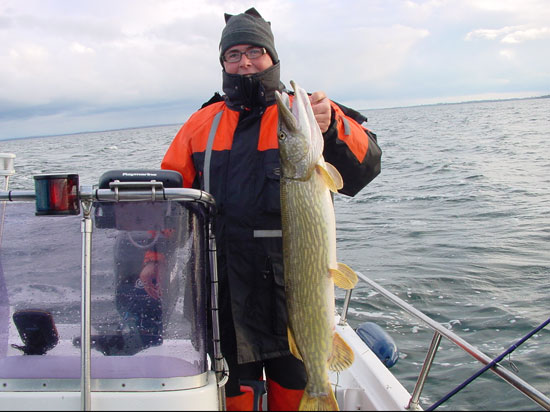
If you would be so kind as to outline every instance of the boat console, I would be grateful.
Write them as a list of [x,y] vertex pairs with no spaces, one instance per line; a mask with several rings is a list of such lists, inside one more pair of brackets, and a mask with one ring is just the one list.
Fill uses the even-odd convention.
[[[35,190],[0,191],[0,355],[0,410],[215,410],[224,408],[223,387],[226,375],[218,337],[215,241],[212,234],[214,201],[206,192],[182,188],[182,177],[177,172],[157,170],[114,170],[104,174],[95,186],[81,186],[75,174],[35,175]],[[156,294],[148,293],[152,286]]]

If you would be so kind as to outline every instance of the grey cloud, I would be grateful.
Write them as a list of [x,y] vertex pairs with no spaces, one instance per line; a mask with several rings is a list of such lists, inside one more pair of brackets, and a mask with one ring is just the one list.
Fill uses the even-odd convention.
[[68,39],[78,38],[91,40],[95,42],[107,41],[126,37],[116,22],[92,17],[46,17],[24,14],[13,17],[13,25],[27,32],[38,32],[41,36],[50,37],[55,37],[64,39]]
[[0,16],[0,30],[10,28],[13,26],[13,22],[12,18],[5,16]]

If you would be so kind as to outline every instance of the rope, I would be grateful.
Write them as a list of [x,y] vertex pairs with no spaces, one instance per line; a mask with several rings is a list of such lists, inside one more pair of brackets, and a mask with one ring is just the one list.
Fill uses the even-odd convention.
[[496,358],[465,381],[443,397],[438,401],[431,405],[429,408],[425,409],[427,411],[431,411],[433,410],[448,400],[457,393],[489,369],[494,367],[497,364],[507,355],[511,353],[527,340],[550,323],[550,318],[541,324],[526,335],[513,344]]

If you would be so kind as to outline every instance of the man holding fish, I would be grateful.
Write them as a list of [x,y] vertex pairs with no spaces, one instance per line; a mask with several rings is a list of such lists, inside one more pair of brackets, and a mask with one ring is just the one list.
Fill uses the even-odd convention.
[[[280,64],[270,24],[252,7],[240,15],[225,15],[226,25],[222,33],[220,44],[224,96],[216,95],[187,120],[173,140],[162,162],[162,168],[179,171],[183,176],[185,186],[205,190],[214,196],[217,206],[215,229],[218,257],[221,348],[229,366],[229,380],[226,386],[227,410],[252,410],[254,397],[246,381],[260,381],[264,369],[267,380],[268,408],[272,410],[297,410],[306,389],[307,397],[321,399],[315,405],[302,403],[301,408],[334,408],[333,392],[312,386],[315,364],[307,372],[310,352],[327,368],[346,368],[353,359],[331,330],[330,320],[317,322],[318,336],[301,333],[299,323],[289,321],[289,310],[300,312],[302,317],[333,317],[334,301],[333,280],[337,286],[352,287],[356,279],[352,270],[335,261],[334,215],[331,202],[326,202],[328,189],[353,197],[380,172],[380,151],[375,142],[376,137],[355,120],[363,121],[359,114],[329,100],[323,91],[308,95],[298,89],[295,96],[278,95],[278,108],[275,94],[285,91],[280,79]],[[325,226],[322,247],[310,246],[327,252],[317,260],[326,272],[321,282],[310,278],[311,289],[323,282],[327,302],[313,302],[310,308],[292,294],[294,284],[301,288],[303,283],[285,278],[286,265],[291,265],[286,256],[283,265],[283,236],[295,236],[283,227],[281,213],[281,181],[287,178],[278,139],[280,130],[287,132],[303,123],[303,119],[283,125],[280,112],[286,106],[285,122],[289,123],[290,99],[304,106],[300,112],[291,109],[297,117],[309,112],[309,128],[321,136],[321,150],[309,169],[321,177],[323,212],[313,218],[313,225]],[[147,290],[156,274],[154,264],[144,266],[141,277]],[[309,247],[301,251],[296,256],[309,253]],[[310,275],[298,268],[302,278]],[[340,353],[333,353],[333,340]],[[320,294],[307,295],[316,300]],[[289,295],[294,301],[287,306]]]

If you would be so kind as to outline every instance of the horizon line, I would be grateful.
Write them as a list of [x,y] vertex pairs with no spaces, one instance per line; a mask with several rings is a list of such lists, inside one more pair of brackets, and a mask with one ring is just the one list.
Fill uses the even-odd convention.
[[[357,109],[361,112],[379,110],[385,110],[433,106],[448,105],[454,105],[476,103],[509,101],[522,100],[541,99],[550,98],[550,94],[544,95],[526,97],[521,97],[501,98],[472,100],[468,100],[456,102],[448,102],[428,103],[399,106],[383,107],[379,108]],[[180,122],[176,122],[174,123],[162,123],[149,125],[133,126],[122,127],[110,129],[103,129],[82,131],[42,135],[23,136],[19,137],[5,138],[0,138],[0,141],[21,140],[27,139],[42,138],[61,136],[77,135],[91,133],[102,133],[106,132],[147,128],[178,125],[183,124]]]

